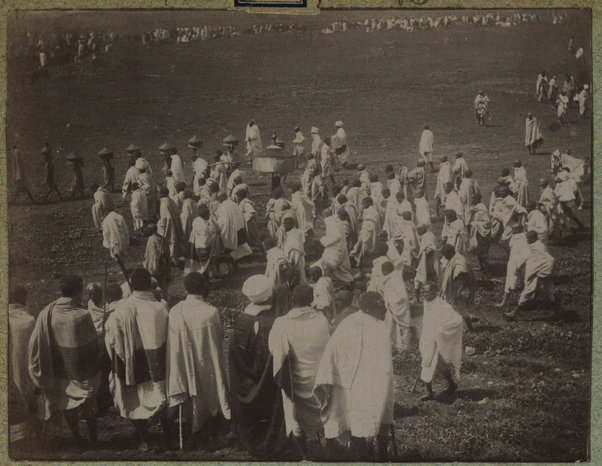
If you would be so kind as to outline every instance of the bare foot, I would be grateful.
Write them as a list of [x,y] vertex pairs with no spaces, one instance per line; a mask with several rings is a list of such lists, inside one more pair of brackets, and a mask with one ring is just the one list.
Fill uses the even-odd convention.
[[432,393],[428,393],[420,397],[419,401],[432,401],[436,399]]

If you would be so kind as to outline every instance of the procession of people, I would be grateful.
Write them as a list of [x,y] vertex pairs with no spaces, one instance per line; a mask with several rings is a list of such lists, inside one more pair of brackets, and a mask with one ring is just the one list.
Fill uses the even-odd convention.
[[[534,184],[520,156],[502,169],[488,203],[481,190],[479,165],[468,151],[443,152],[434,125],[422,123],[413,157],[387,165],[354,160],[353,133],[340,118],[328,129],[291,123],[289,144],[273,133],[271,145],[263,145],[261,122],[250,118],[240,133],[226,134],[211,156],[198,136],[189,137],[182,151],[170,140],[157,147],[163,168],[151,165],[153,159],[134,143],[120,152],[103,146],[94,161],[71,152],[63,158],[73,175],[69,190],[60,191],[54,176],[56,155],[48,141],[43,146],[45,196],[37,200],[31,192],[22,152],[13,144],[9,162],[10,203],[18,203],[25,195],[32,204],[46,203],[52,198],[91,199],[88,224],[109,262],[121,271],[119,277],[86,283],[77,273],[60,276],[54,300],[41,309],[29,310],[25,285],[11,280],[9,291],[9,351],[10,442],[44,438],[62,415],[78,449],[93,449],[99,446],[99,419],[110,410],[131,425],[140,452],[208,448],[223,434],[256,460],[294,459],[381,461],[398,461],[394,406],[396,398],[394,363],[403,354],[414,354],[421,363],[403,368],[421,381],[419,402],[433,404],[462,388],[463,335],[488,322],[477,306],[478,279],[493,280],[492,263],[501,257],[506,269],[498,316],[508,322],[520,320],[542,304],[555,315],[564,310],[554,295],[555,262],[549,244],[562,246],[565,235],[587,230],[577,213],[586,206],[582,190],[588,170],[587,162],[558,147],[551,153],[550,176]],[[364,22],[365,31],[430,29],[454,23],[506,26],[539,21],[537,15],[516,13],[505,18],[490,13],[471,16]],[[559,123],[566,123],[570,102],[577,102],[580,116],[587,116],[589,84],[576,89],[569,74],[563,89],[543,72],[537,78],[535,99],[556,105]],[[214,292],[230,280],[239,279],[245,304],[228,329]],[[530,112],[526,115],[524,144],[530,159],[545,142],[538,118]],[[280,152],[294,162],[291,170],[257,176],[256,159]],[[177,43],[236,35],[234,28],[213,29],[177,28]],[[491,119],[491,98],[480,88],[466,115],[484,128]],[[99,181],[87,187],[82,169],[86,163],[98,167]],[[93,52],[100,39],[94,37],[78,47],[77,60]],[[167,29],[143,34],[143,43],[167,40]],[[117,173],[112,161],[122,152],[128,160],[126,173]],[[331,25],[329,33],[345,31],[348,25]],[[109,46],[115,38],[108,35],[102,40]],[[554,14],[554,25],[566,17]],[[439,391],[438,373],[446,385]],[[269,200],[259,197],[269,189]]]

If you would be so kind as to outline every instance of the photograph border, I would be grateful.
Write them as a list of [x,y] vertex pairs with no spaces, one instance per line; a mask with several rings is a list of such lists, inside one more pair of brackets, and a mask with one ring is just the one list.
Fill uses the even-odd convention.
[[[0,277],[0,302],[5,310],[0,317],[0,365],[3,369],[0,374],[0,402],[4,409],[0,409],[0,461],[1,465],[11,463],[8,453],[7,376],[8,320],[8,216],[6,166],[7,159],[6,110],[7,88],[7,32],[8,13],[12,10],[112,10],[116,9],[137,10],[242,10],[239,14],[252,13],[283,14],[316,13],[317,0],[271,0],[198,0],[151,1],[139,0],[105,0],[101,3],[82,0],[3,0],[1,7],[2,17],[0,24],[0,87],[1,93],[0,118],[4,121],[5,130],[0,132]],[[504,9],[590,9],[592,26],[592,172],[596,173],[602,160],[601,120],[602,96],[602,3],[598,0],[530,0],[462,0],[452,2],[441,0],[319,0],[319,10],[340,10],[344,9],[381,10]],[[592,175],[592,251],[591,276],[592,284],[591,315],[592,323],[590,441],[590,463],[595,464],[602,463],[602,326],[602,317],[597,311],[602,309],[601,285],[598,271],[602,268],[600,240],[600,228],[602,224],[602,186]],[[43,462],[27,461],[29,465]],[[106,464],[91,460],[90,463]],[[132,464],[124,461],[117,464]],[[230,461],[222,464],[235,464]]]

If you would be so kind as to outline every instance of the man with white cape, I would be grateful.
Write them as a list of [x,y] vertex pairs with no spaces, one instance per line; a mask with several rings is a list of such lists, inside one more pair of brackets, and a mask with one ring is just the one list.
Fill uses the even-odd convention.
[[144,451],[148,450],[149,437],[147,427],[147,421],[156,416],[160,417],[163,425],[164,435],[168,434],[166,414],[167,401],[166,384],[166,348],[168,325],[168,310],[165,301],[159,302],[151,291],[151,275],[146,269],[135,269],[131,275],[132,296],[118,302],[115,310],[109,316],[105,325],[105,342],[112,361],[109,383],[115,405],[121,417],[132,420],[140,440],[140,449]]
[[102,222],[103,246],[109,250],[111,257],[119,261],[123,259],[126,255],[129,244],[129,231],[126,223],[124,217],[116,212],[115,211],[112,205],[107,205],[108,213]]
[[518,203],[523,207],[527,207],[529,203],[529,186],[528,181],[527,172],[521,161],[522,160],[516,160],[513,165],[514,165],[514,178],[516,185],[516,198]]
[[209,208],[203,204],[199,209],[199,215],[192,223],[192,230],[188,240],[188,246],[190,250],[186,262],[185,273],[196,272],[209,276],[211,273],[215,273],[214,266],[214,258],[218,251],[217,242],[218,242],[217,229],[211,218]]
[[528,247],[528,254],[526,258],[524,275],[525,281],[524,287],[519,296],[518,304],[512,311],[503,313],[506,318],[511,319],[530,302],[534,300],[538,294],[549,304],[555,304],[553,275],[555,260],[549,253],[544,243],[539,239],[536,231],[528,231],[526,235],[526,240]]
[[448,161],[447,156],[442,156],[437,177],[435,195],[434,195],[436,202],[436,210],[438,215],[440,206],[445,204],[446,194],[443,186],[447,183],[453,183],[453,169],[451,163]]
[[428,125],[426,125],[421,135],[419,146],[419,152],[424,160],[424,162],[429,164],[432,172],[436,172],[435,171],[432,158],[433,153],[434,137],[433,133]]
[[242,211],[239,206],[224,193],[220,193],[217,198],[220,204],[216,211],[217,225],[222,247],[227,250],[234,261],[235,268],[238,260],[239,260],[253,253],[247,242],[246,235],[246,227]]
[[91,185],[91,190],[93,194],[94,203],[92,207],[92,213],[93,223],[96,229],[102,231],[102,223],[106,215],[110,212],[110,208],[113,204],[111,194],[106,186]]
[[186,299],[175,305],[169,312],[169,324],[167,340],[167,364],[166,371],[169,408],[178,408],[179,420],[185,424],[187,434],[189,425],[193,435],[209,424],[215,427],[214,419],[221,414],[227,421],[231,418],[224,358],[222,330],[218,310],[205,301],[208,291],[207,281],[200,273],[192,272],[184,277],[184,287],[187,293]]
[[349,161],[349,151],[346,133],[343,127],[343,122],[339,120],[335,124],[336,128],[336,133],[331,137],[332,144],[332,148],[334,151],[335,158],[345,167]]
[[[314,393],[320,403],[324,431],[329,447],[332,448],[335,439],[343,440],[351,435],[351,448],[366,455],[366,460],[385,460],[389,429],[393,423],[394,392],[393,387],[393,369],[391,347],[388,338],[388,329],[385,323],[386,307],[381,296],[375,292],[368,292],[360,297],[360,312],[352,313],[339,324],[325,348],[319,366],[315,384]],[[377,450],[373,452],[375,437]]]
[[291,188],[293,192],[291,199],[291,209],[295,212],[297,219],[297,224],[306,236],[312,231],[316,215],[315,205],[303,191],[300,184],[296,183]]
[[262,148],[262,143],[260,135],[259,129],[256,123],[251,119],[248,124],[246,128],[245,136],[246,146],[246,156],[248,157],[261,154]]
[[328,323],[325,316],[310,307],[313,300],[313,290],[309,285],[301,284],[294,288],[292,298],[293,307],[289,312],[275,320],[269,335],[268,346],[273,358],[273,372],[274,378],[282,391],[286,430],[287,435],[292,437],[303,458],[307,456],[306,438],[315,436],[323,431],[319,404],[313,393],[319,363],[330,336]]
[[424,305],[424,312],[419,347],[422,359],[421,380],[426,384],[427,394],[422,397],[421,401],[435,400],[432,388],[432,383],[436,370],[440,371],[448,383],[446,393],[453,394],[457,388],[454,376],[459,380],[462,355],[462,337],[463,331],[462,318],[450,305],[437,295],[437,286],[433,283],[428,283],[423,287]]
[[330,216],[324,219],[325,225],[325,235],[319,240],[324,247],[321,259],[314,263],[312,267],[316,266],[322,269],[324,276],[331,278],[336,285],[344,285],[349,286],[353,284],[353,279],[348,251],[344,234],[341,228],[340,221],[334,216]]

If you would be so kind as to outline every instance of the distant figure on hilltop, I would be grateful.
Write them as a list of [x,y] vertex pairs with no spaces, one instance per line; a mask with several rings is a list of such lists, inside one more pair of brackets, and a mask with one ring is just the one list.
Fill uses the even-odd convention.
[[486,117],[489,115],[489,99],[487,95],[485,95],[483,90],[479,90],[477,96],[475,97],[474,104],[475,113],[477,121],[480,126],[485,126]]

